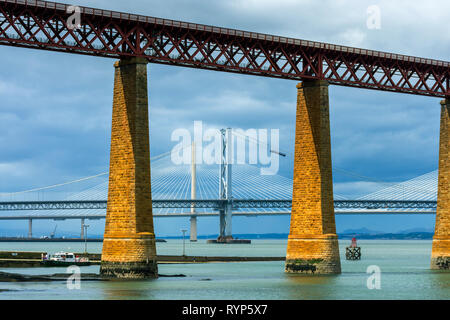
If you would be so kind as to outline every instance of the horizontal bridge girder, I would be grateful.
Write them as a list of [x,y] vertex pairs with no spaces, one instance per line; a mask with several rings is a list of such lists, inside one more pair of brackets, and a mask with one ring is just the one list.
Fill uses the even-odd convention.
[[[0,211],[38,210],[54,210],[97,209],[107,209],[107,201],[103,200],[85,200],[83,201],[41,201],[19,202],[0,202]],[[197,208],[219,208],[222,204],[223,200],[152,200],[153,208],[190,208],[194,206]]]
[[[0,211],[46,210],[71,210],[106,209],[107,201],[101,200],[85,200],[81,201],[41,201],[19,202],[0,202]],[[437,204],[436,201],[386,200],[334,200],[335,209],[365,209],[369,210],[384,209],[436,209]],[[217,210],[224,207],[227,203],[227,200],[214,200],[152,200],[153,208],[172,208],[176,209],[196,207],[205,209],[205,208]],[[234,210],[239,209],[248,209],[291,208],[291,200],[247,200],[235,199],[230,201]]]
[[[0,214],[0,220],[27,220],[31,219],[36,220],[53,220],[57,221],[62,220],[77,220],[81,219],[98,220],[107,218],[105,213],[97,213],[95,214],[91,214],[81,215],[77,214],[71,215],[27,215],[12,215],[6,216]],[[437,213],[434,211],[384,211],[371,210],[367,211],[335,211],[336,215],[390,215],[424,215],[422,214],[433,215]],[[274,211],[268,212],[233,212],[233,216],[257,217],[264,216],[283,216],[290,215],[291,211]],[[154,213],[152,217],[156,218],[190,217],[193,215],[189,212],[183,213]],[[217,211],[213,212],[196,213],[196,217],[212,217],[220,215]]]
[[141,57],[146,58],[149,62],[212,70],[296,80],[314,79],[327,81],[339,85],[440,97],[450,96],[449,80],[450,76],[450,62],[434,60],[310,41],[164,19],[83,7],[79,7],[81,16],[80,27],[76,29],[69,29],[66,22],[72,14],[67,12],[69,5],[43,1],[19,0],[0,0],[0,45],[4,45],[105,57],[110,58]]

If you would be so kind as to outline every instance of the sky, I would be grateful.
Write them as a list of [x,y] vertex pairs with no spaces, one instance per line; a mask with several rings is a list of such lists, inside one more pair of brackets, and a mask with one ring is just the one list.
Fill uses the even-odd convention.
[[[108,171],[111,122],[114,60],[1,46],[0,98],[0,193],[19,191],[59,183]],[[218,26],[351,46],[448,61],[450,50],[450,3],[442,1],[386,1],[240,0],[215,1],[209,0],[137,0],[129,1],[107,0],[75,0],[60,2]],[[440,107],[439,99],[412,95],[330,86],[329,92],[333,166],[386,182],[400,182],[437,169]],[[296,81],[291,81],[151,64],[148,69],[151,156],[166,152],[176,144],[171,141],[171,133],[177,128],[192,130],[194,121],[201,121],[208,127],[280,129],[280,148],[293,155],[296,99]],[[338,230],[362,227],[390,232],[419,227],[433,228],[433,216],[346,217],[338,216],[336,220]],[[234,218],[233,231],[239,233],[289,232],[289,217]],[[370,183],[335,174],[335,192],[348,194],[370,190]],[[156,219],[155,228],[157,235],[178,235],[181,229],[190,226],[187,219]],[[380,29],[367,28],[367,8],[376,4],[380,10]],[[199,234],[217,233],[218,218],[199,219]],[[26,233],[27,222],[2,222],[0,229],[19,229]],[[292,157],[282,162],[280,174],[292,177]],[[55,222],[35,222],[35,230],[50,233]],[[58,222],[62,230],[78,230],[79,222]],[[92,221],[92,232],[101,234],[104,222]]]

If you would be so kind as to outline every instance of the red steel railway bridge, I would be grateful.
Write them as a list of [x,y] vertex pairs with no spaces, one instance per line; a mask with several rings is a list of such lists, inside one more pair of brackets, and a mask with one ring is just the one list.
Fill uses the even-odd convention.
[[151,199],[148,121],[147,62],[302,81],[298,85],[293,192],[292,197],[291,225],[286,261],[286,272],[341,273],[334,217],[332,182],[328,85],[338,85],[445,98],[441,103],[441,120],[436,228],[433,243],[431,268],[448,268],[450,257],[450,118],[450,66],[449,62],[264,34],[84,7],[76,7],[53,2],[24,0],[0,0],[0,45],[96,56],[116,59],[108,200],[101,273],[108,276],[145,278],[157,276],[157,271]]

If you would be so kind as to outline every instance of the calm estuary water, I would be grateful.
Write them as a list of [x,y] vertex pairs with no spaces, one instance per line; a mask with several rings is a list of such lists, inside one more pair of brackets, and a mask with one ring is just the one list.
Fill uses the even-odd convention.
[[[0,283],[0,295],[0,299],[192,299],[358,299],[450,299],[450,273],[437,272],[429,270],[431,247],[431,241],[360,240],[359,244],[362,248],[362,261],[346,261],[344,255],[348,241],[340,240],[340,250],[342,266],[342,274],[337,276],[300,276],[284,274],[284,262],[253,262],[190,264],[159,264],[159,274],[186,274],[186,278],[160,278],[156,280],[142,281],[82,282],[80,290],[68,290],[65,282],[39,283]],[[253,240],[252,245],[222,245],[206,244],[204,240],[197,243],[186,242],[186,255],[222,256],[285,256],[287,240]],[[41,251],[53,252],[62,250],[84,252],[84,243],[0,243],[0,250]],[[370,275],[366,273],[367,267],[376,264],[381,270],[381,289],[368,290],[366,281]],[[168,240],[168,243],[157,243],[158,254],[182,254],[182,240]],[[42,268],[20,269],[5,268],[0,271],[30,274],[64,273],[66,268]],[[88,243],[88,252],[101,252],[101,243]],[[99,272],[99,266],[82,267],[82,272],[95,273]]]

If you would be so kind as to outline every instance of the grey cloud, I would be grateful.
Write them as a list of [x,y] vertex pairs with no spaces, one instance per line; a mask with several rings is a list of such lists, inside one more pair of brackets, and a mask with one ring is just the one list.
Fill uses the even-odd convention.
[[[0,175],[0,192],[14,191],[68,180],[107,171],[108,165],[113,79],[113,60],[12,48],[1,46],[2,72],[0,76]],[[366,26],[366,9],[374,1],[182,1],[170,0],[149,2],[141,0],[131,1],[79,0],[77,4],[288,36],[435,58],[446,59],[450,53],[448,25],[450,4],[442,1],[377,1],[382,14],[382,29],[369,31]],[[435,99],[331,86],[330,92],[333,162],[335,166],[386,181],[401,181],[436,169],[439,125],[439,101]],[[208,126],[220,127],[227,126],[246,128],[280,128],[281,149],[293,154],[296,94],[295,81],[278,80],[157,65],[149,65],[149,89],[151,140],[152,156],[168,151],[171,131],[180,127],[191,128],[194,120],[202,120]],[[349,192],[357,189],[339,183],[351,183],[348,177],[335,173],[337,188]],[[281,174],[292,176],[292,156],[282,161]],[[203,225],[202,230],[214,228],[216,221],[211,219]],[[171,232],[171,226],[161,220],[159,229]],[[284,231],[289,223],[283,220],[279,228]]]

